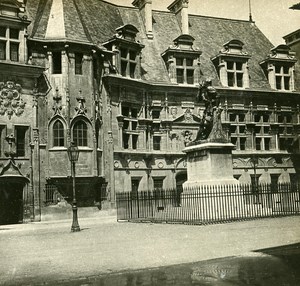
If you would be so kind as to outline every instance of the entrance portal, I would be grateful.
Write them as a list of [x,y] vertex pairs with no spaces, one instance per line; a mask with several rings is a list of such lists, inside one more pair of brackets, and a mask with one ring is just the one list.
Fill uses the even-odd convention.
[[22,223],[23,219],[23,184],[19,183],[1,182],[0,187],[0,225],[7,224],[11,224]]

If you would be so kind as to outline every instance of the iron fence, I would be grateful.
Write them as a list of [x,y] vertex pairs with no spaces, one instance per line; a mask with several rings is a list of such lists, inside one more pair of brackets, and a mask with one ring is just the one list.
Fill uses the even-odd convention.
[[249,185],[212,185],[200,186],[189,189],[186,189],[182,192],[176,189],[168,190],[160,190],[116,193],[117,213],[117,217],[118,221],[140,221],[178,223],[195,224],[204,224],[261,218],[283,216],[300,214],[300,204],[299,200],[300,192],[300,188],[299,184],[290,184],[262,184],[257,186]]

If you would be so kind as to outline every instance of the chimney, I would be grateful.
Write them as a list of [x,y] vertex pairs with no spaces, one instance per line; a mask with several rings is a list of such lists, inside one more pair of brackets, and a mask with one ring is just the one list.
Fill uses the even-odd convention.
[[189,30],[188,13],[188,6],[189,0],[175,0],[173,3],[168,6],[168,10],[169,10],[175,14],[177,18],[181,28],[182,34],[189,34]]
[[152,0],[134,0],[132,3],[132,5],[138,8],[139,8],[143,18],[145,26],[147,38],[149,39],[153,39],[152,24]]

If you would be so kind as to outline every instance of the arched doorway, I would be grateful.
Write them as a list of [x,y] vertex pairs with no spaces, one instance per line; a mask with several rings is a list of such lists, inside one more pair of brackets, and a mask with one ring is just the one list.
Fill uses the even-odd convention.
[[23,188],[24,184],[16,182],[0,182],[0,225],[7,224],[14,224],[23,222]]

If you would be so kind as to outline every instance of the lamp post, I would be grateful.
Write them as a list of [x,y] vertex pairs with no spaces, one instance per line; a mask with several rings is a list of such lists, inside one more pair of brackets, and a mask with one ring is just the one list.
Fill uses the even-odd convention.
[[256,200],[255,203],[259,203],[258,190],[258,183],[256,171],[256,168],[258,164],[258,158],[256,156],[252,155],[251,160],[252,164],[253,162],[254,176],[254,192]]
[[78,223],[77,208],[76,196],[75,179],[75,162],[79,161],[78,160],[79,154],[79,150],[77,146],[76,146],[74,142],[71,142],[71,143],[67,150],[69,159],[71,163],[71,173],[72,179],[73,199],[72,207],[73,213],[73,220],[71,230],[73,232],[81,231]]

